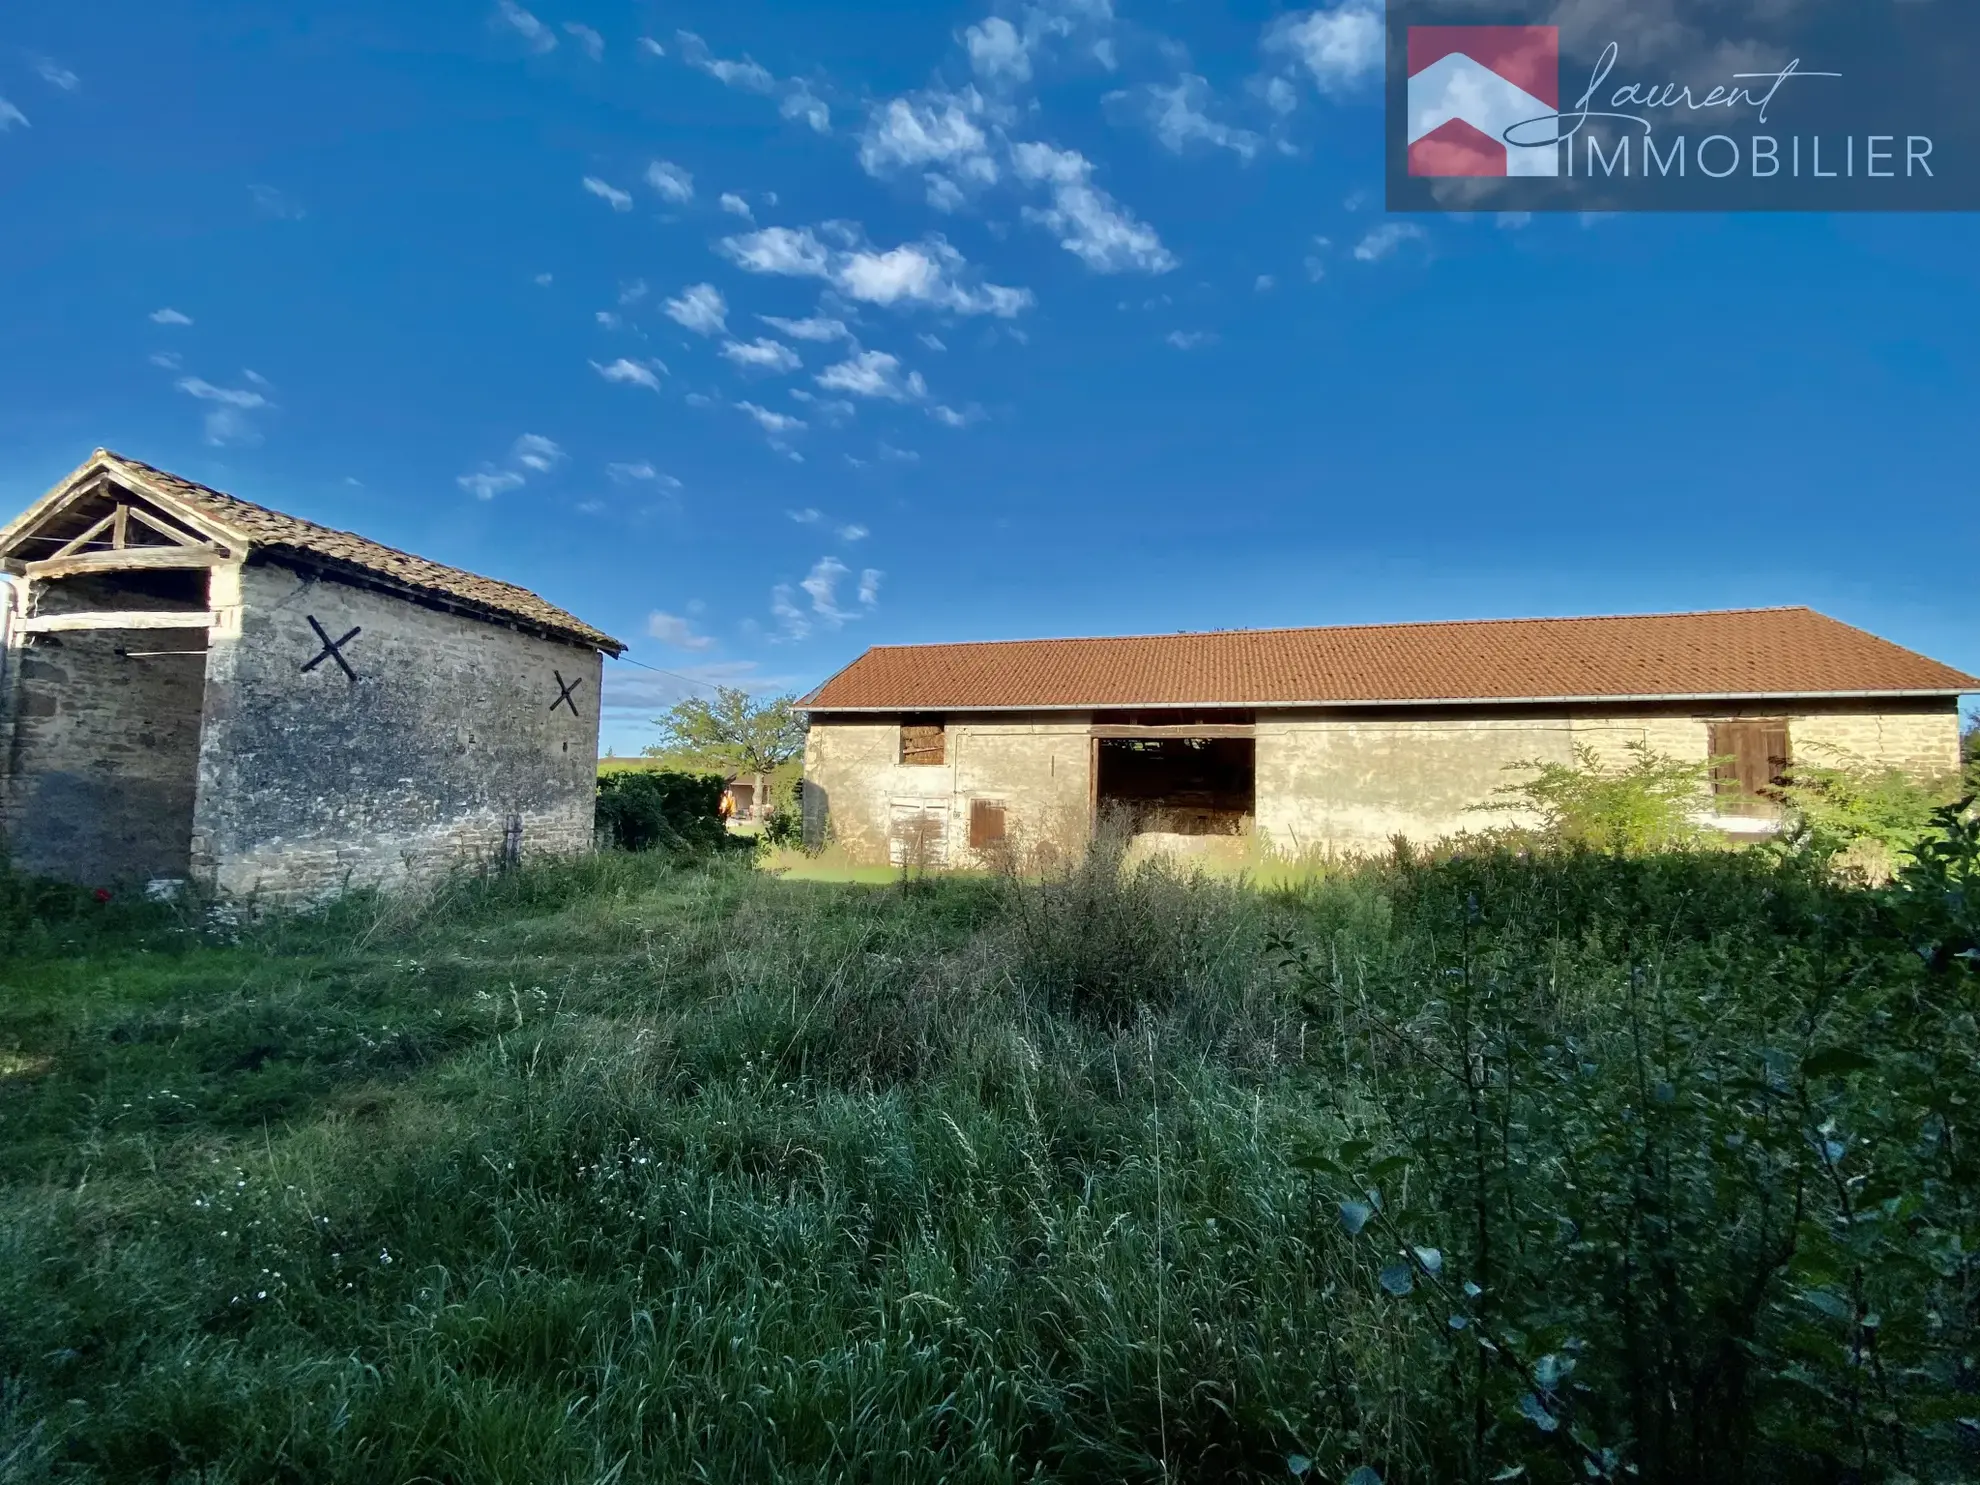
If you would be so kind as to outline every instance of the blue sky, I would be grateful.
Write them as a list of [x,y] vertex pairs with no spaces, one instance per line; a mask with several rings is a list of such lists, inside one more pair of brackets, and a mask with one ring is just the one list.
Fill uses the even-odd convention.
[[[531,587],[630,642],[632,658],[682,677],[803,690],[875,642],[1805,603],[1980,672],[1974,581],[1980,229],[1972,217],[1389,217],[1382,212],[1377,16],[1362,0],[1316,9],[1067,0],[976,6],[346,0],[333,8],[204,0],[13,0],[0,24],[0,496],[11,514],[101,443],[262,502]],[[629,752],[681,681],[614,666],[606,742]]]

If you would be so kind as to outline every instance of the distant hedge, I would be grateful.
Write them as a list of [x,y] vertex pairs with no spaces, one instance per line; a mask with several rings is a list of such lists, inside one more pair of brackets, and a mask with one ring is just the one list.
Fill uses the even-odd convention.
[[720,849],[728,840],[718,805],[727,783],[718,775],[629,770],[607,773],[598,779],[595,823],[605,841],[625,851]]

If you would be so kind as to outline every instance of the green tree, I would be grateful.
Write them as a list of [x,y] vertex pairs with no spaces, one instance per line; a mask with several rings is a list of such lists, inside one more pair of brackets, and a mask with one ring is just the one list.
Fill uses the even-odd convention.
[[719,687],[713,700],[693,696],[676,704],[654,724],[662,730],[659,742],[645,750],[649,756],[663,756],[691,767],[721,771],[726,774],[768,774],[802,754],[807,724],[790,694],[758,702],[743,688]]

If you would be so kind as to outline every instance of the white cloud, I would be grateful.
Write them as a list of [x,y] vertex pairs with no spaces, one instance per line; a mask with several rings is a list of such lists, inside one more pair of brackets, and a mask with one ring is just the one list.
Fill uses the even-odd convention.
[[920,459],[918,452],[897,447],[881,441],[877,446],[877,452],[883,461],[911,464],[918,463]]
[[269,406],[268,399],[260,392],[253,389],[220,387],[199,377],[187,376],[175,383],[177,389],[199,400],[215,404],[204,419],[205,440],[211,445],[245,444],[258,442],[260,437],[245,413]]
[[1276,284],[1275,276],[1268,274],[1259,274],[1254,281],[1254,291],[1259,292],[1267,292],[1273,289]]
[[980,110],[981,101],[973,89],[961,94],[935,92],[893,99],[872,113],[861,139],[859,156],[862,167],[871,175],[883,176],[893,169],[968,161],[973,175],[995,180],[996,170],[986,151],[987,137],[970,116]]
[[507,25],[529,43],[531,49],[539,53],[546,53],[555,49],[558,43],[554,32],[532,13],[512,0],[497,0],[495,22]]
[[1304,258],[1303,263],[1309,279],[1316,282],[1325,277],[1327,265],[1323,255],[1332,247],[1331,239],[1325,236],[1317,236],[1312,239],[1312,251]]
[[802,640],[811,633],[811,624],[807,614],[795,604],[795,590],[789,584],[779,584],[773,587],[771,595],[771,612],[785,637],[792,640]]
[[1167,344],[1178,350],[1190,350],[1209,343],[1216,337],[1206,332],[1179,331],[1170,331],[1164,338]]
[[1422,228],[1413,223],[1403,222],[1385,222],[1371,229],[1352,251],[1356,260],[1370,263],[1380,261],[1392,255],[1404,242],[1422,239],[1425,234]]
[[525,482],[524,476],[514,471],[487,469],[457,477],[459,487],[483,501],[491,500],[496,495],[522,486]]
[[918,342],[928,349],[938,352],[944,352],[947,348],[945,343],[936,335],[924,332],[917,335]]
[[7,133],[16,125],[23,127],[30,127],[28,119],[23,112],[4,97],[0,97],[0,133]]
[[1273,112],[1282,116],[1290,114],[1297,108],[1298,94],[1293,84],[1283,76],[1273,76],[1263,83],[1262,94],[1265,103]]
[[788,84],[786,95],[780,103],[779,113],[783,118],[803,122],[817,133],[828,133],[830,128],[830,111],[826,103],[815,94],[805,82],[795,80]]
[[540,287],[549,287],[554,281],[554,274],[547,272],[543,272],[534,276],[533,283]]
[[657,610],[649,614],[645,631],[649,636],[676,649],[699,652],[711,649],[715,641],[709,636],[695,632],[688,619]]
[[747,202],[741,196],[734,193],[723,193],[718,200],[721,210],[741,217],[746,220],[753,220],[753,213]]
[[823,513],[814,507],[806,507],[799,510],[786,510],[787,517],[796,523],[803,525],[816,524],[823,520]]
[[818,385],[829,391],[838,391],[858,396],[904,402],[922,400],[926,395],[926,385],[919,372],[910,372],[904,378],[900,361],[893,355],[879,351],[865,351],[845,361],[828,367],[815,378]]
[[729,61],[714,57],[700,35],[687,31],[678,31],[675,39],[683,57],[689,64],[717,79],[725,86],[766,95],[775,89],[775,78],[769,71],[746,56],[740,61]]
[[649,291],[649,286],[644,279],[638,279],[622,284],[618,296],[618,302],[621,307],[633,305],[645,298]]
[[267,399],[260,392],[244,389],[230,389],[217,386],[198,377],[189,376],[182,379],[176,384],[179,390],[198,399],[215,402],[238,409],[253,409],[267,406]]
[[1171,151],[1180,155],[1197,144],[1230,150],[1246,161],[1255,157],[1262,143],[1258,134],[1213,119],[1206,110],[1210,99],[1210,87],[1202,76],[1184,73],[1172,87],[1150,86],[1147,90],[1147,120],[1159,140]]
[[935,404],[928,409],[930,417],[950,428],[961,428],[967,426],[973,419],[969,413],[962,412],[943,404]]
[[1495,225],[1504,230],[1520,230],[1531,224],[1533,217],[1530,212],[1500,212],[1495,215]]
[[760,314],[759,319],[792,338],[808,342],[821,343],[850,338],[850,332],[844,322],[835,318],[815,317],[800,319],[790,319]]
[[666,199],[676,204],[684,204],[691,200],[694,193],[691,173],[668,161],[655,160],[650,162],[645,173],[645,182]]
[[1263,45],[1267,52],[1281,54],[1307,70],[1316,86],[1325,94],[1338,95],[1349,91],[1381,70],[1384,42],[1382,9],[1379,0],[1341,0],[1331,7],[1287,14],[1274,20],[1264,32]]
[[751,272],[798,277],[830,278],[831,253],[810,229],[772,227],[723,239],[718,246],[739,266]]
[[251,184],[249,190],[251,199],[257,211],[267,216],[280,220],[294,221],[303,219],[306,214],[300,203],[276,188],[261,184]]
[[1025,42],[1013,25],[1003,17],[991,16],[978,25],[967,28],[964,38],[973,71],[989,84],[1023,83],[1031,78],[1032,68]]
[[764,431],[772,435],[780,435],[802,429],[806,426],[803,420],[765,408],[751,402],[737,403],[738,408],[757,422]]
[[154,352],[148,358],[150,364],[169,370],[179,370],[182,365],[182,358],[178,352]]
[[966,204],[967,197],[953,179],[939,173],[929,172],[925,177],[927,203],[931,208],[945,213],[954,212]]
[[1019,143],[1012,152],[1018,174],[1025,181],[1049,185],[1054,201],[1050,209],[1025,208],[1025,217],[1060,235],[1061,245],[1099,272],[1137,271],[1162,274],[1176,267],[1176,260],[1162,244],[1155,230],[1137,219],[1090,182],[1091,164],[1079,151],[1059,150],[1044,143]]
[[561,447],[553,440],[545,436],[527,433],[519,437],[512,449],[511,456],[514,461],[526,468],[538,472],[547,472],[567,457]]
[[722,347],[721,355],[738,366],[781,374],[797,370],[802,364],[798,355],[787,346],[767,338],[760,338],[748,343],[729,341]]
[[859,580],[857,598],[860,604],[869,609],[877,607],[880,583],[884,575],[879,569],[868,568],[862,570]]
[[692,332],[706,336],[725,331],[727,306],[723,296],[712,284],[702,283],[685,288],[679,297],[667,300],[663,307],[668,317]]
[[623,323],[619,315],[612,311],[600,310],[595,312],[595,321],[602,327],[615,330],[621,327]]
[[[818,559],[806,577],[799,585],[810,598],[812,611],[824,619],[830,627],[836,627],[848,620],[859,617],[858,612],[840,608],[837,593],[838,584],[852,571],[835,557],[828,555]],[[877,599],[878,574],[874,575],[874,591]]]
[[681,489],[681,481],[676,477],[659,472],[650,461],[643,460],[635,462],[607,463],[606,472],[612,482],[621,484],[640,483],[653,483],[669,489]]
[[[939,235],[882,252],[865,247],[849,248],[829,247],[811,230],[778,227],[724,239],[718,246],[738,265],[751,272],[824,279],[853,300],[883,305],[919,304],[967,315],[984,314],[1010,319],[1033,303],[1030,291],[995,285],[967,286],[954,281],[965,265],[963,257]],[[841,235],[855,242],[850,229],[841,228]]]
[[630,193],[619,189],[596,177],[587,176],[582,179],[582,186],[585,191],[606,201],[615,212],[626,212],[631,210],[633,202]]
[[552,439],[544,435],[525,433],[517,438],[511,448],[506,468],[483,462],[480,469],[457,477],[457,485],[478,499],[487,500],[525,484],[530,474],[547,473],[566,460],[565,451]]
[[81,84],[77,74],[61,66],[49,57],[36,57],[34,61],[35,71],[45,82],[65,92],[75,92]]
[[604,37],[596,30],[580,22],[564,22],[563,30],[574,39],[590,60],[595,61],[602,60],[605,49]]
[[153,312],[149,317],[153,323],[169,326],[189,326],[194,322],[190,317],[173,308],[165,307]]
[[664,45],[651,36],[642,35],[638,39],[637,44],[640,49],[647,54],[654,57],[663,57],[667,54]]
[[665,369],[659,362],[642,363],[622,357],[603,365],[595,361],[590,363],[601,377],[610,383],[636,385],[656,392],[660,389],[659,373]]
[[864,539],[871,534],[865,526],[855,523],[850,523],[837,528],[836,534],[841,541],[852,545]]

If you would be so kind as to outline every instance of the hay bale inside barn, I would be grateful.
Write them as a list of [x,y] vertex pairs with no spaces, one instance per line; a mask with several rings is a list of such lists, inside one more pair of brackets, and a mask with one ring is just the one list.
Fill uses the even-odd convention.
[[351,886],[420,884],[462,864],[591,847],[602,660],[624,646],[532,593],[261,507],[101,449],[0,534],[0,563],[13,580],[0,611],[0,824],[14,868],[96,886],[192,880],[224,895],[288,901],[317,899]]

